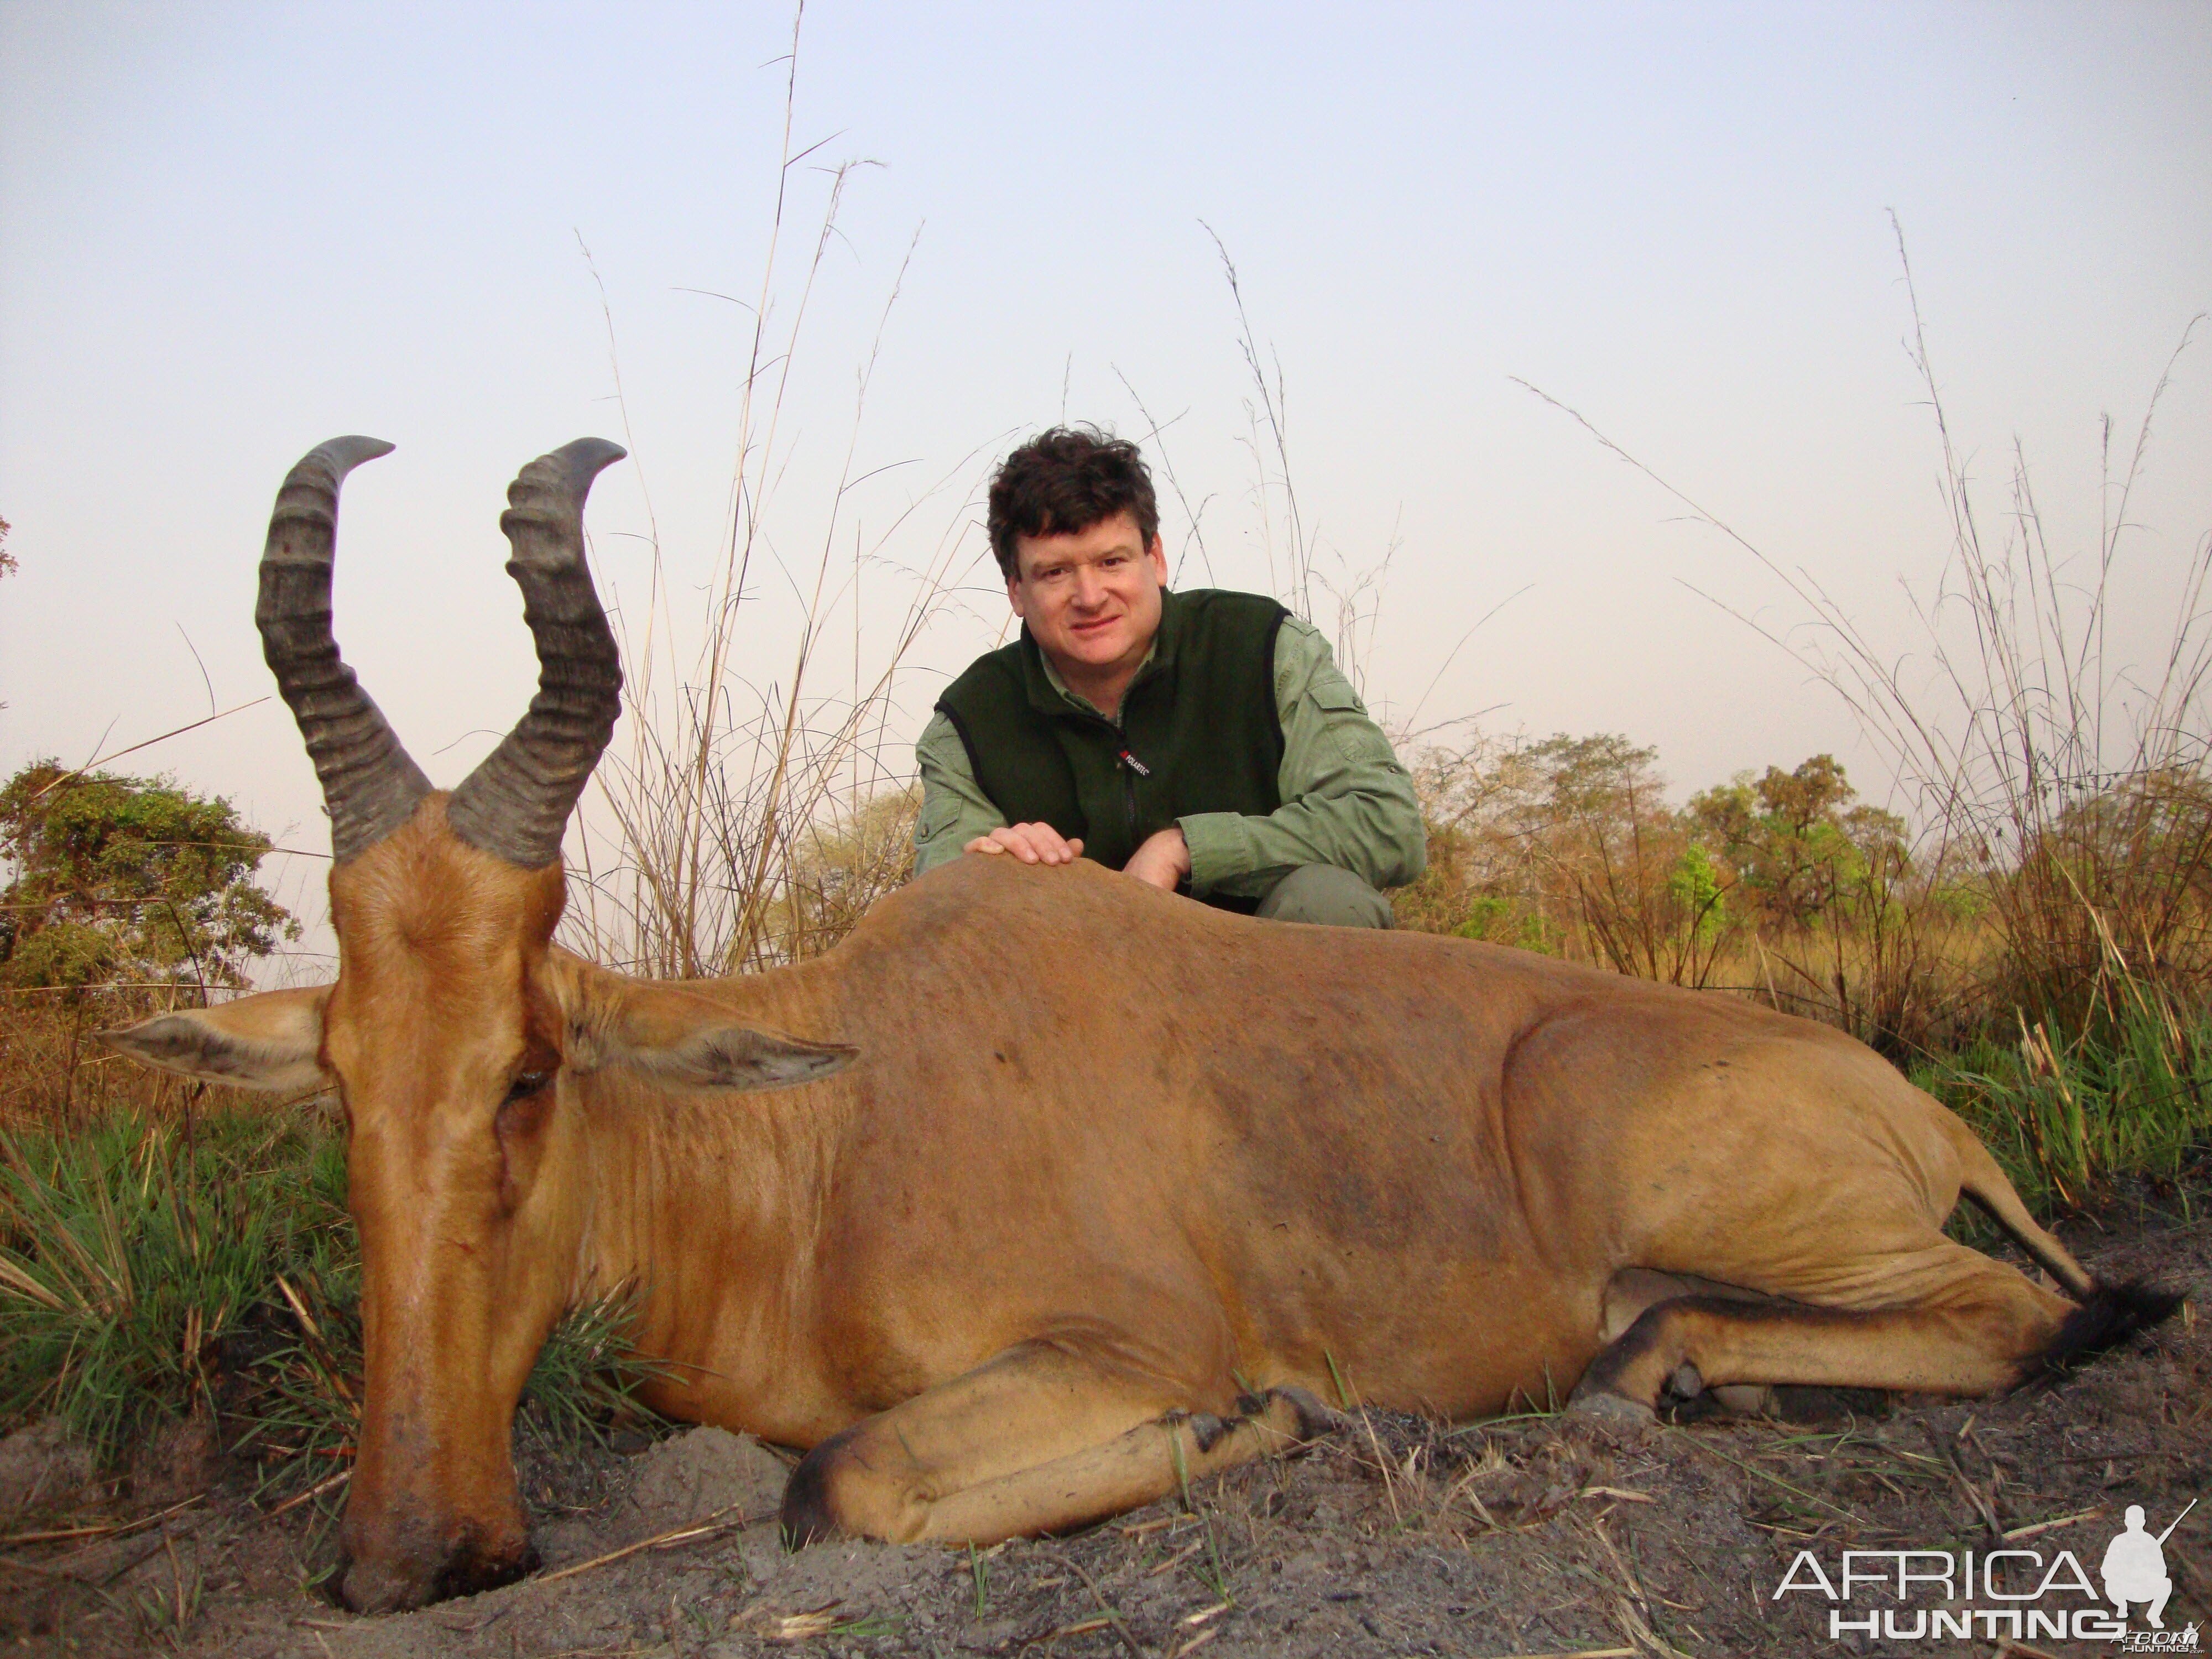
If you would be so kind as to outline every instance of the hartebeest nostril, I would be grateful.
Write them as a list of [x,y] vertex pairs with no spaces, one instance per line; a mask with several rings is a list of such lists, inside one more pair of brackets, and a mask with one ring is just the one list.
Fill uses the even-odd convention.
[[537,1569],[540,1560],[535,1550],[526,1547],[520,1553],[498,1556],[487,1553],[465,1542],[441,1563],[422,1563],[349,1560],[343,1564],[338,1580],[338,1601],[350,1611],[368,1615],[409,1611],[438,1600],[477,1594],[514,1582]]

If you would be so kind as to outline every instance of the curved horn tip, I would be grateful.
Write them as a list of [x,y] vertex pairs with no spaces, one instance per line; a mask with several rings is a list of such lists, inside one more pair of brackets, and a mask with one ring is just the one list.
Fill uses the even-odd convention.
[[354,434],[332,438],[311,451],[292,469],[295,474],[308,469],[327,471],[334,480],[341,481],[356,466],[393,452],[395,446],[388,441],[363,435]]
[[587,464],[600,467],[626,458],[628,452],[621,446],[608,440],[586,436],[574,441],[552,453],[566,460]]
[[572,487],[587,487],[599,471],[617,461],[626,459],[628,452],[619,445],[597,437],[584,437],[556,449],[544,459],[558,465]]

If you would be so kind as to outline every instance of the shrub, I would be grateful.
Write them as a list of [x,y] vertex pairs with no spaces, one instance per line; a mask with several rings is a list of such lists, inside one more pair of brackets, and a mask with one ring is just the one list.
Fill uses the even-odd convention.
[[1722,870],[1692,837],[1689,824],[1666,803],[1655,751],[1613,733],[1578,738],[1562,734],[1538,741],[1478,738],[1462,751],[1431,751],[1413,769],[1430,827],[1428,872],[1397,901],[1401,926],[1551,951],[1649,977],[1694,986],[1706,983],[1732,927]]
[[242,988],[250,961],[299,934],[298,924],[252,879],[272,843],[243,823],[228,800],[205,799],[165,781],[100,773],[71,775],[49,759],[25,766],[0,791],[0,853],[11,878],[0,891],[0,984],[15,988],[81,988],[125,982]]

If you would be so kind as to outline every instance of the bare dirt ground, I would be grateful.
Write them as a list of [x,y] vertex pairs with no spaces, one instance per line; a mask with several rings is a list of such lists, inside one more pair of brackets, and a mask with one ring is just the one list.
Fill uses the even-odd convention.
[[[2005,1583],[2015,1595],[2066,1548],[2094,1576],[2126,1504],[2144,1505],[2154,1533],[2212,1486],[2212,1326],[2189,1308],[2160,1331],[2054,1387],[1985,1401],[1791,1393],[1776,1416],[1681,1422],[1621,1438],[1547,1416],[1450,1430],[1413,1418],[1368,1412],[1308,1455],[1252,1468],[1074,1537],[969,1552],[854,1543],[785,1553],[771,1518],[787,1463],[774,1450],[712,1429],[688,1432],[627,1457],[522,1452],[523,1480],[545,1568],[528,1582],[404,1616],[354,1619],[315,1588],[332,1562],[335,1492],[275,1515],[255,1510],[202,1434],[177,1434],[121,1482],[98,1480],[58,1441],[33,1431],[0,1444],[0,1648],[91,1656],[167,1652],[245,1659],[518,1659],[518,1656],[1018,1655],[1163,1658],[1358,1654],[1669,1656],[2108,1654],[2118,1644],[2035,1638],[2007,1647],[2000,1626],[1980,1626],[1971,1642],[1829,1633],[1830,1601],[1817,1592],[1773,1594],[1803,1548],[1834,1577],[1843,1549],[2019,1550]],[[2064,1229],[2069,1243],[2105,1278],[2152,1277],[2212,1307],[2212,1191],[2197,1186],[2190,1206],[2169,1191]],[[2212,1628],[2212,1504],[2192,1510],[2164,1546],[2175,1591],[2165,1624]],[[1862,1584],[1844,1613],[1854,1620],[1898,1604]],[[2057,1592],[2038,1606],[2085,1605]]]

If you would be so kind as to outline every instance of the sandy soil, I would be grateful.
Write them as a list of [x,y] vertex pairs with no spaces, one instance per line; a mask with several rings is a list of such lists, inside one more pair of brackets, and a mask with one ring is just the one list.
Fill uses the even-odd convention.
[[[2127,1504],[2144,1505],[2154,1532],[2212,1486],[2212,1329],[2189,1309],[2155,1334],[2057,1386],[1990,1402],[1790,1393],[1776,1416],[1681,1422],[1621,1439],[1550,1417],[1450,1430],[1414,1419],[1371,1412],[1306,1456],[1250,1468],[1072,1539],[1014,1543],[980,1553],[855,1543],[785,1553],[771,1519],[788,1460],[720,1430],[696,1430],[629,1455],[555,1456],[527,1446],[520,1461],[545,1569],[525,1583],[407,1615],[356,1620],[314,1588],[332,1560],[331,1494],[274,1516],[255,1511],[201,1436],[173,1436],[119,1483],[94,1480],[52,1435],[0,1442],[0,1644],[30,1652],[377,1659],[652,1655],[683,1659],[799,1651],[829,1655],[1288,1656],[1352,1654],[1698,1656],[2113,1654],[2112,1641],[1904,1639],[1829,1633],[1830,1602],[1817,1592],[1773,1595],[1802,1548],[1833,1577],[1843,1549],[1990,1550],[1998,1534],[2049,1564],[2070,1548],[2094,1576]],[[2212,1307],[2212,1192],[2199,1193],[2194,1220],[2172,1199],[2065,1229],[2069,1243],[2106,1277],[2153,1276]],[[2212,1504],[2191,1511],[2164,1547],[2175,1591],[2166,1625],[2212,1626]],[[29,1534],[135,1522],[134,1529],[28,1540]],[[1898,1605],[1861,1585],[1848,1616]]]

